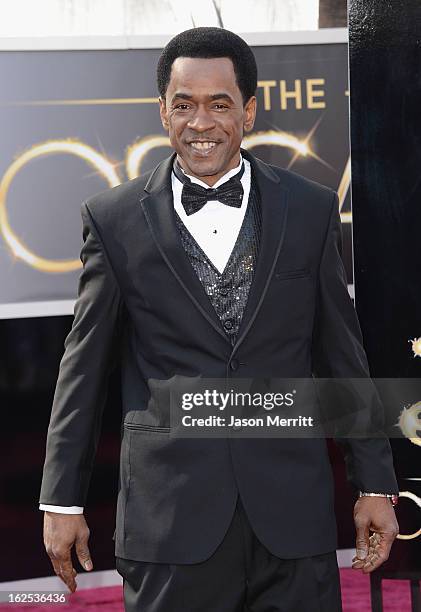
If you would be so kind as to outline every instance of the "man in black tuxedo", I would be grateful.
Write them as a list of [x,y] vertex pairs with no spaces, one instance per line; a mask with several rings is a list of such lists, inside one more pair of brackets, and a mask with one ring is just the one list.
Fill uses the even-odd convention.
[[[176,152],[149,173],[89,198],[81,207],[84,244],[80,255],[83,263],[73,325],[66,341],[53,403],[40,501],[45,512],[44,541],[55,570],[72,591],[77,587],[70,554],[73,544],[83,568],[93,569],[88,547],[89,532],[83,513],[99,432],[109,370],[118,362],[121,366],[123,411],[120,476],[115,537],[117,568],[124,579],[125,609],[147,612],[341,611],[332,474],[324,438],[243,438],[233,430],[224,438],[188,438],[172,436],[168,403],[157,399],[156,388],[177,376],[215,378],[235,382],[235,378],[369,378],[369,370],[357,317],[349,294],[341,254],[341,229],[337,192],[294,173],[265,163],[240,147],[244,133],[253,129],[256,111],[257,68],[252,51],[239,36],[219,28],[194,28],[171,39],[157,64],[161,119]],[[353,567],[369,573],[386,559],[398,528],[391,501],[398,492],[389,442],[383,438],[342,439],[349,480],[361,495],[354,506],[358,548]]]

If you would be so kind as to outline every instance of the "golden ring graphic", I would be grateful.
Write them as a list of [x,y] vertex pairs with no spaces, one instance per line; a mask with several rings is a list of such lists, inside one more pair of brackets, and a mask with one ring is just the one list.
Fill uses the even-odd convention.
[[[246,149],[250,149],[257,146],[271,146],[271,145],[290,148],[294,150],[302,156],[307,156],[310,152],[308,144],[285,132],[281,132],[273,130],[264,132],[260,131],[247,136],[243,139],[242,146]],[[132,179],[140,175],[142,162],[148,153],[155,148],[166,147],[170,147],[170,139],[166,136],[146,136],[128,147],[126,158],[126,166],[128,178]]]
[[[399,492],[399,498],[405,498],[409,499],[415,503],[421,509],[421,498],[409,491]],[[398,534],[397,538],[403,540],[409,540],[417,538],[421,535],[421,529],[418,529],[417,531],[411,534]]]
[[39,144],[32,147],[17,157],[13,163],[9,166],[0,183],[0,231],[6,243],[15,257],[24,261],[31,267],[45,272],[60,273],[72,271],[81,267],[80,259],[60,260],[51,260],[38,256],[26,247],[10,226],[7,213],[6,198],[11,184],[17,173],[29,162],[39,157],[59,153],[65,153],[77,156],[83,159],[103,176],[111,187],[117,185],[121,182],[112,163],[93,148],[77,140],[68,139],[64,140],[54,140]]
[[[60,260],[47,259],[37,255],[24,245],[22,241],[12,229],[8,220],[6,203],[8,190],[17,173],[30,161],[42,156],[60,153],[67,153],[81,158],[96,170],[98,174],[104,178],[110,187],[118,185],[121,181],[113,164],[92,147],[80,141],[73,139],[64,139],[48,141],[35,145],[19,156],[15,160],[7,169],[0,183],[0,231],[13,255],[17,258],[23,260],[31,267],[45,272],[60,273],[73,271],[82,267],[80,259]],[[281,131],[269,130],[252,133],[244,137],[242,145],[246,150],[258,146],[274,146],[285,147],[293,149],[297,155],[317,157],[311,150],[307,141],[302,141],[292,135]],[[135,178],[141,174],[142,163],[149,152],[156,148],[171,146],[168,136],[152,135],[143,138],[128,146],[125,161],[127,175],[129,180]],[[338,190],[341,210],[350,182],[350,163],[348,163]],[[343,222],[351,222],[351,212],[340,213]]]
[[257,146],[267,146],[273,145],[275,146],[291,148],[302,156],[306,156],[310,153],[310,149],[307,143],[298,139],[294,136],[285,132],[272,130],[267,131],[259,131],[244,137],[242,145],[245,149],[250,149]]
[[141,174],[141,165],[146,155],[155,148],[165,147],[169,147],[171,146],[169,137],[165,136],[155,136],[147,136],[134,143],[127,148],[126,161],[126,169],[128,178],[131,179],[135,178]]

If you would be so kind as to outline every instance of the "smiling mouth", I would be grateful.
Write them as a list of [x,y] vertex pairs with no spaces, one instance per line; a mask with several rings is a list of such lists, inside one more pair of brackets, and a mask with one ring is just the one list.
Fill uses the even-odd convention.
[[203,153],[212,151],[216,146],[218,143],[214,141],[194,141],[187,144],[196,152]]

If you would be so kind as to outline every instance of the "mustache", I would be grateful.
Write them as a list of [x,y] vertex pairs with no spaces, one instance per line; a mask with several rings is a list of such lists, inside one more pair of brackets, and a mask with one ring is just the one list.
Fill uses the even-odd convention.
[[189,143],[191,142],[198,141],[206,141],[206,140],[220,143],[220,142],[224,141],[221,138],[214,135],[201,134],[199,135],[197,134],[189,136],[185,136],[185,141]]

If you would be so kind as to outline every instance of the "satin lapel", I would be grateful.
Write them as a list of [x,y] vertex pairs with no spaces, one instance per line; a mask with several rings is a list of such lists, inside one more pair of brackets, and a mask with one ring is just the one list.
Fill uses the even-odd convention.
[[229,339],[220,321],[204,288],[191,264],[183,247],[176,223],[171,184],[171,177],[172,165],[175,153],[169,158],[163,161],[151,176],[144,190],[150,192],[140,200],[148,224],[154,240],[166,263],[189,297],[201,313],[221,336],[229,343]]
[[247,303],[243,315],[236,342],[233,348],[231,356],[236,352],[250,329],[261,306],[277,260],[278,255],[281,249],[286,228],[289,190],[281,183],[278,175],[266,164],[242,149],[242,155],[251,162],[253,176],[258,186],[261,198],[262,220],[262,232],[260,244],[260,248],[253,280],[250,288]]

